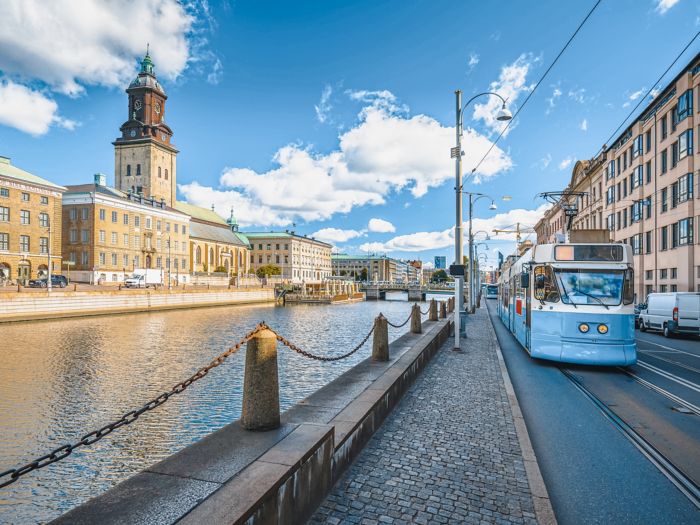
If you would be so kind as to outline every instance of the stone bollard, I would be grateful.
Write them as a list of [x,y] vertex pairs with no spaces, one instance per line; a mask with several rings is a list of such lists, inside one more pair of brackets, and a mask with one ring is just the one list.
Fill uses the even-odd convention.
[[429,307],[429,320],[432,321],[437,321],[438,319],[438,314],[437,303],[435,299],[431,299]]
[[440,317],[441,319],[445,319],[447,315],[447,311],[446,304],[444,301],[441,301],[440,308]]
[[275,334],[267,328],[255,334],[247,344],[244,378],[244,382],[241,421],[243,428],[253,431],[263,431],[278,428],[280,423],[279,388],[276,345],[277,341]]
[[372,361],[389,361],[388,321],[381,313],[376,318],[374,324],[372,355]]
[[411,327],[410,332],[417,334],[422,333],[421,318],[421,313],[419,305],[415,302],[412,309],[411,318]]

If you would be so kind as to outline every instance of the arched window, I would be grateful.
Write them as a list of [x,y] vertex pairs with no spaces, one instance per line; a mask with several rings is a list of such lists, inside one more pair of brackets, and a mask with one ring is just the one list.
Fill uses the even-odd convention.
[[164,172],[164,176],[165,180],[168,180],[168,169],[165,169]]
[[128,165],[126,167],[126,176],[131,176],[131,167],[132,166]]
[[197,245],[196,252],[196,262],[197,264],[201,264],[201,248],[198,246]]
[[214,261],[214,253],[213,248],[210,248],[209,251],[209,262],[211,265]]
[[141,166],[142,165],[138,164],[136,166],[136,176],[140,176],[141,174]]
[[161,172],[161,168],[159,165],[158,170],[158,177],[161,178],[162,178]]

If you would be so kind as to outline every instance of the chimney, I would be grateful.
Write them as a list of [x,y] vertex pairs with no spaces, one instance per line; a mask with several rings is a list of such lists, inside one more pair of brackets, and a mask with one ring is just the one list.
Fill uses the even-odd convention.
[[98,186],[106,186],[106,175],[105,175],[101,173],[96,173],[94,176],[94,184]]

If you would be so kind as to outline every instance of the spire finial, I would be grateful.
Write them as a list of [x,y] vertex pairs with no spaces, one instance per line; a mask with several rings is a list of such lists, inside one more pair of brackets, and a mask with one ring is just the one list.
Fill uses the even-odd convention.
[[147,50],[146,54],[148,57],[149,53],[150,43],[147,43]]

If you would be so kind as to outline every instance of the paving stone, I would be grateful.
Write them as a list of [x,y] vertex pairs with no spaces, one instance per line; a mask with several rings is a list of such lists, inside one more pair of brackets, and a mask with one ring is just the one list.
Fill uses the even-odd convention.
[[461,353],[452,352],[453,339],[446,342],[336,485],[311,519],[311,523],[476,523],[536,523],[532,498],[509,404],[495,350],[497,343],[486,310],[482,308],[467,320],[468,337]]

